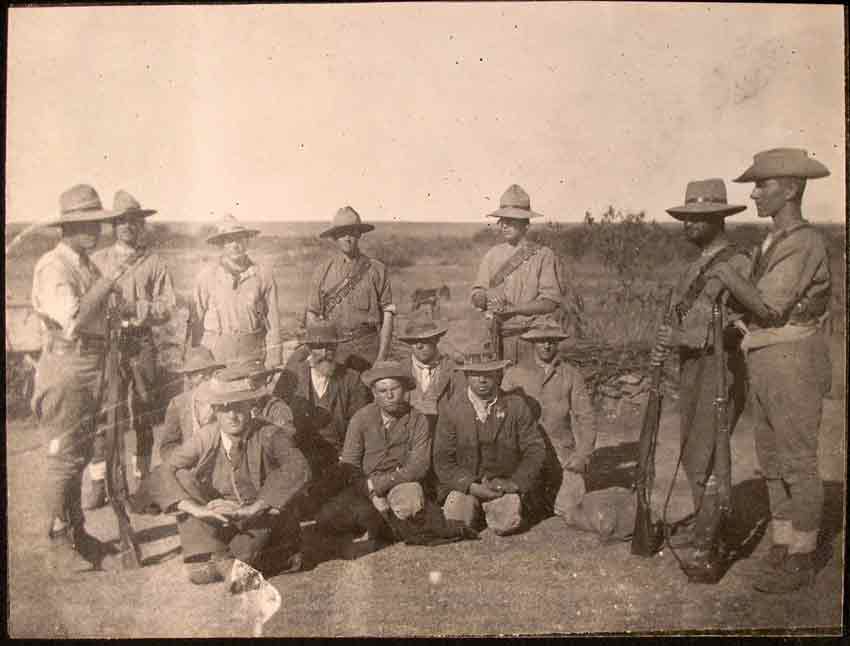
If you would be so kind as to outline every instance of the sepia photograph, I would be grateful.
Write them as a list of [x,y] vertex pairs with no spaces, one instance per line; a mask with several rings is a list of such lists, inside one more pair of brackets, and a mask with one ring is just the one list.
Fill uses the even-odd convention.
[[503,2],[14,5],[7,11],[5,155],[5,335],[6,613],[8,637],[31,639],[631,636],[844,636],[847,453],[847,9],[839,4]]

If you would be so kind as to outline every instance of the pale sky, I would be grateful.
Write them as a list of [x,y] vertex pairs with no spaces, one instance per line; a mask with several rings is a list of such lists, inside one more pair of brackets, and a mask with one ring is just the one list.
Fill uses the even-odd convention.
[[531,195],[532,207],[554,221],[580,221],[587,209],[597,214],[610,204],[622,209],[646,210],[650,219],[669,220],[664,208],[681,204],[688,180],[722,176],[731,200],[751,207],[740,219],[752,218],[751,185],[730,183],[761,149],[789,146],[806,148],[831,169],[831,177],[810,183],[803,208],[813,222],[845,219],[845,136],[843,14],[842,6],[554,3],[389,4],[14,8],[9,13],[7,104],[7,220],[38,220],[57,214],[59,192],[76,183],[92,183],[108,206],[121,187],[161,214],[156,219],[203,221],[228,212],[243,220],[329,220],[338,207],[351,203],[366,220],[483,221],[509,183],[520,183]]

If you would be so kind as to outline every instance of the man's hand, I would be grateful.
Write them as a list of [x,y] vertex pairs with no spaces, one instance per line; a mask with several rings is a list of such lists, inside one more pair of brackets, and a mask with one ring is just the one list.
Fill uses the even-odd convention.
[[472,483],[469,488],[469,494],[481,500],[487,501],[496,499],[502,496],[504,493],[491,488],[483,483]]
[[671,326],[663,323],[659,328],[656,335],[656,344],[666,348],[671,348],[677,346],[679,343],[680,335],[678,331]]
[[380,513],[385,513],[389,511],[390,507],[386,497],[379,496],[373,494],[371,497],[371,501],[376,510]]
[[586,472],[588,464],[588,458],[577,454],[573,454],[568,458],[563,466],[564,470],[568,470],[576,473],[583,474]]
[[492,296],[487,299],[487,309],[497,313],[504,314],[506,313],[508,307],[508,303],[506,299],[502,296]]
[[487,310],[487,296],[485,290],[477,290],[473,293],[471,298],[473,306],[480,310]]
[[211,501],[206,504],[206,509],[230,518],[234,514],[240,509],[240,505],[236,502],[219,498]]
[[234,513],[229,516],[234,520],[241,521],[249,520],[266,512],[271,510],[270,505],[259,499],[250,505],[238,506]]
[[518,493],[520,488],[510,478],[494,478],[489,480],[485,478],[483,484],[501,494]]
[[670,348],[658,345],[657,345],[652,348],[649,360],[650,366],[655,367],[661,367],[665,362],[669,356],[670,352]]
[[231,521],[225,515],[221,513],[189,500],[182,500],[177,505],[178,510],[189,514],[198,519],[209,521],[219,522],[223,524],[227,524]]

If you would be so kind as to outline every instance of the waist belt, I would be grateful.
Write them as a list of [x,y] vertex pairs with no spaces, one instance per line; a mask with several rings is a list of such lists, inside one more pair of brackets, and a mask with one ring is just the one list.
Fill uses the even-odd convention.
[[374,323],[364,323],[354,328],[348,329],[343,331],[343,335],[349,341],[372,335],[377,333],[379,328],[378,324]]
[[266,333],[264,329],[259,329],[252,331],[226,331],[218,330],[204,329],[204,334],[207,334],[219,336],[249,336],[262,334]]
[[50,353],[59,354],[103,353],[106,348],[106,341],[105,337],[90,335],[82,335],[76,339],[70,341],[58,336],[51,335],[46,342],[45,350]]

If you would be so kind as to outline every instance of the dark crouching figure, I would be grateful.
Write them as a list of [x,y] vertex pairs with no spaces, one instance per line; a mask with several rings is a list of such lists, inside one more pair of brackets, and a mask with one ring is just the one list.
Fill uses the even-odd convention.
[[251,415],[252,409],[265,391],[253,387],[242,371],[220,370],[209,382],[204,396],[213,408],[215,420],[197,431],[182,445],[174,450],[163,465],[152,474],[148,484],[149,494],[156,505],[165,512],[176,512],[184,561],[190,581],[197,584],[219,581],[228,576],[234,557],[264,572],[300,570],[300,526],[291,504],[309,480],[310,472],[307,462],[286,432]]
[[546,453],[544,440],[533,413],[522,395],[503,392],[500,387],[504,369],[511,361],[498,359],[487,344],[482,344],[465,354],[460,368],[466,375],[468,386],[465,393],[460,392],[440,404],[434,443],[434,470],[438,479],[438,500],[442,502],[446,519],[459,521],[472,528],[482,527],[482,512],[487,526],[500,536],[516,532],[541,515],[543,509],[541,475]]

